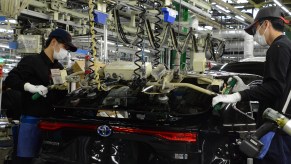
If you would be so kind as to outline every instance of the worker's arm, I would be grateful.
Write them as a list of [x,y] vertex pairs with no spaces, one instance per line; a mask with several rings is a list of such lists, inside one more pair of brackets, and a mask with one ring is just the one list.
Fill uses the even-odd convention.
[[264,77],[263,84],[252,88],[250,90],[246,90],[239,92],[241,95],[242,101],[246,101],[253,100],[268,102],[273,102],[277,97],[281,97],[285,88],[286,84],[286,77],[288,69],[290,66],[290,62],[289,64],[291,57],[290,50],[287,46],[282,43],[278,43],[280,44],[272,45],[268,51],[267,58],[265,66],[265,72]]
[[28,57],[25,57],[20,61],[16,67],[11,70],[5,80],[5,84],[10,88],[17,90],[24,91],[24,84],[28,82],[33,72],[33,63],[30,57],[26,56]]

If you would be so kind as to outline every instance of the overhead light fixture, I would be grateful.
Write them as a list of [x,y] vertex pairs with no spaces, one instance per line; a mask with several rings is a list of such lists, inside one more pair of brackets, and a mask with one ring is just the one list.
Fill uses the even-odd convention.
[[1,49],[2,48],[6,48],[9,49],[9,46],[4,44],[0,44]]
[[[152,52],[151,51],[147,49],[143,49],[144,52],[148,53]],[[139,51],[142,49],[138,48],[136,49]]]
[[281,8],[286,12],[289,13],[288,9],[286,7],[282,6]]
[[218,5],[216,5],[216,7],[225,12],[229,13],[230,11]]
[[244,8],[244,6],[234,6],[234,8]]
[[150,53],[152,51],[145,49],[144,48],[144,52]]
[[198,26],[198,31],[207,30],[205,28]]
[[5,28],[0,28],[0,32],[5,33],[13,33],[13,30],[3,29]]
[[211,26],[205,26],[204,28],[208,30],[212,30],[214,28]]
[[[110,45],[115,45],[115,43],[108,41],[107,40],[107,44]],[[100,42],[100,43],[104,43],[103,39],[102,41],[100,40],[96,40]]]
[[223,0],[224,2],[229,3],[233,3],[233,1],[231,0]]
[[273,0],[273,1],[277,6],[281,7],[281,9],[285,11],[287,14],[291,15],[291,12],[283,5],[277,0]]
[[273,0],[275,4],[276,4],[280,7],[282,7],[282,4],[276,0]]
[[248,0],[237,0],[237,3],[248,3]]
[[239,16],[236,16],[234,17],[240,20],[245,21],[245,19]]
[[17,24],[17,21],[13,19],[8,19],[10,20],[5,20],[5,22],[8,22],[13,24]]

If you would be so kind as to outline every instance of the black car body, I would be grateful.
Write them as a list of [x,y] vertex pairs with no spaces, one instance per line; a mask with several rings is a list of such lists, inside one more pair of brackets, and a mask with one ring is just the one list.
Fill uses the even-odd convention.
[[264,57],[255,57],[251,58],[247,58],[242,60],[238,62],[227,63],[223,64],[217,64],[209,69],[209,72],[228,72],[241,73],[245,73],[257,75],[263,76],[264,74],[265,60],[267,59]]
[[[101,92],[94,89],[83,88],[75,91],[68,95],[66,99],[56,106],[53,111],[53,115],[49,118],[41,120],[40,127],[43,131],[43,141],[42,148],[39,160],[43,163],[121,163],[129,164],[154,163],[170,164],[181,163],[185,164],[190,163],[212,164],[224,162],[225,163],[246,163],[246,158],[243,154],[239,152],[237,142],[241,135],[255,131],[255,122],[252,118],[253,112],[251,103],[240,103],[233,105],[227,105],[222,111],[213,111],[211,104],[212,96],[184,87],[177,88],[167,93],[161,94],[136,92],[130,88],[125,86],[105,92]],[[184,83],[190,83],[211,90],[216,90],[208,84],[199,83],[197,78],[189,77],[181,81]],[[261,76],[249,74],[241,74],[240,77],[247,83],[257,82],[257,80],[261,80]],[[218,79],[222,79],[226,82],[229,77],[236,74],[231,73],[213,76]]]

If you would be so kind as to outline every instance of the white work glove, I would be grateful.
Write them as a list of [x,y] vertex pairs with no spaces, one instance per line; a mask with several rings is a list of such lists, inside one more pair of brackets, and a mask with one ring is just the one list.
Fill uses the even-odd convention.
[[29,83],[25,83],[24,88],[24,90],[32,93],[39,93],[41,96],[46,97],[46,95],[48,92],[48,88],[42,85],[33,85]]
[[237,76],[233,76],[233,77],[228,79],[228,84],[232,79],[233,78],[237,80],[236,85],[233,87],[232,92],[238,92],[248,89],[250,89],[250,86],[246,85],[241,78]]
[[213,107],[217,104],[221,102],[224,103],[235,103],[241,100],[241,95],[238,93],[233,93],[235,94],[221,95],[215,96],[212,100],[212,105]]

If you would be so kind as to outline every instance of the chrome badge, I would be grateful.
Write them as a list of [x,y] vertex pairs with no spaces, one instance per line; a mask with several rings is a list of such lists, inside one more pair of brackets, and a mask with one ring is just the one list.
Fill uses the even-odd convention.
[[107,137],[111,135],[112,131],[112,130],[109,126],[105,125],[102,125],[97,128],[97,132],[100,136],[105,137]]

